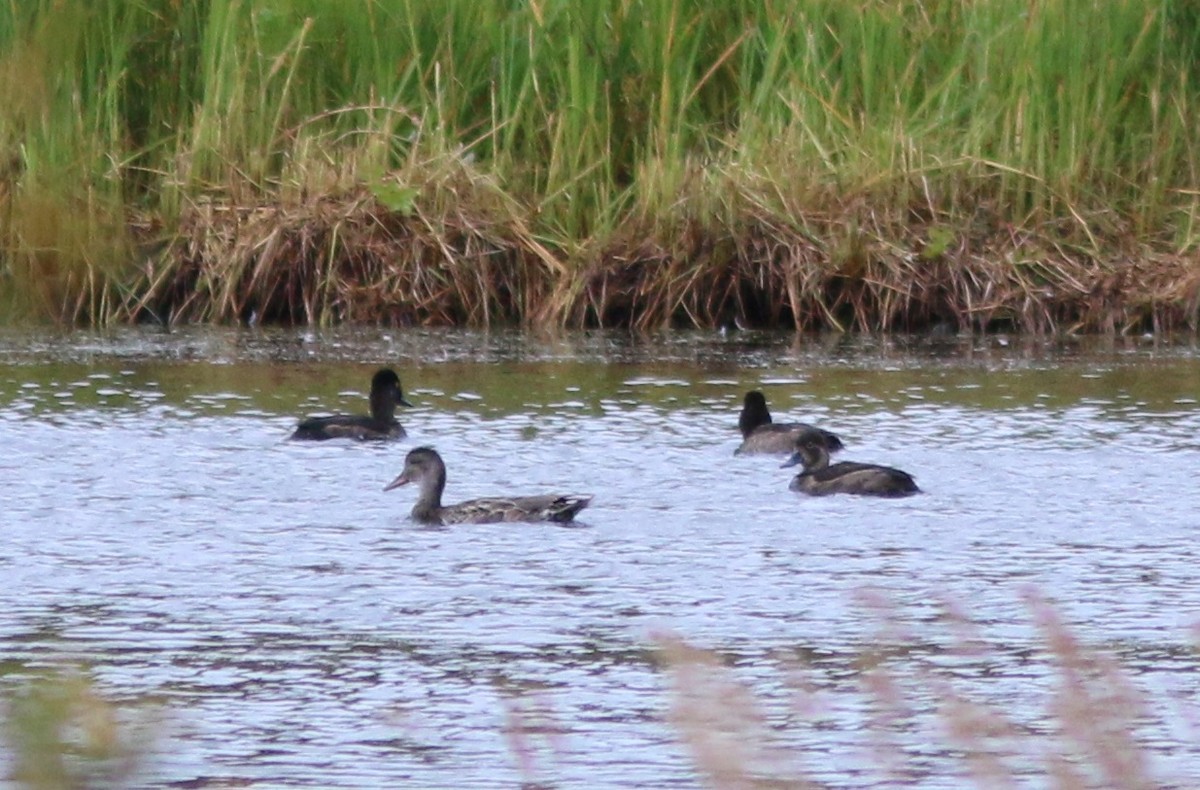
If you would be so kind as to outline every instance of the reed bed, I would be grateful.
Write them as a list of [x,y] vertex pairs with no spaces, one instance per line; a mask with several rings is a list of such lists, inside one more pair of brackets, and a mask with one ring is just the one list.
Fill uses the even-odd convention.
[[746,2],[726,6],[693,0],[537,0],[508,4],[452,0],[370,0],[362,3],[220,0],[33,0],[0,6],[0,11],[0,258],[0,295],[10,314],[75,322],[184,320],[662,327],[724,324],[881,330],[926,328],[1115,331],[1197,329],[1200,280],[1198,256],[1200,17],[1192,3],[1076,0]]

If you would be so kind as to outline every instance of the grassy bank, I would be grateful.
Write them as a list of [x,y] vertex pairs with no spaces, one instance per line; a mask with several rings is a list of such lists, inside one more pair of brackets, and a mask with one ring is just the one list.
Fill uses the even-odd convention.
[[10,315],[94,323],[135,320],[267,321],[665,326],[725,323],[869,329],[1005,327],[1037,331],[1195,328],[1200,316],[1200,137],[1200,12],[1188,2],[826,0],[716,4],[693,0],[485,3],[463,0],[364,2],[193,0],[29,0],[0,10],[0,210],[1,302]]

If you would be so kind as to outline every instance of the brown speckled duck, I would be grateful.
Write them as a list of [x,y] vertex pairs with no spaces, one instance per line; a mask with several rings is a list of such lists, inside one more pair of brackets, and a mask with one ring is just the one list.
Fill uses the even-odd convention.
[[735,454],[763,453],[794,453],[796,441],[801,438],[810,437],[824,445],[828,452],[835,452],[844,448],[840,438],[831,432],[802,423],[773,423],[763,392],[751,391],[745,395],[743,408],[739,420],[739,427],[743,436],[743,443],[735,450]]
[[359,440],[386,440],[406,437],[405,428],[394,418],[395,408],[399,405],[412,406],[403,396],[398,375],[392,369],[381,369],[374,374],[371,384],[369,415],[339,415],[311,418],[301,421],[290,439],[296,440],[324,440],[336,438],[349,438]]
[[842,493],[886,497],[903,497],[921,492],[912,476],[901,470],[884,466],[852,462],[840,462],[830,466],[828,449],[824,444],[812,437],[802,437],[796,440],[794,455],[781,466],[787,467],[802,464],[804,470],[794,478],[789,485],[790,490],[816,496]]
[[593,495],[549,495],[481,498],[450,505],[441,505],[441,499],[446,483],[446,467],[440,455],[431,447],[418,447],[407,453],[403,472],[383,489],[386,491],[410,483],[418,484],[420,492],[411,514],[415,521],[430,524],[491,523],[500,522],[535,522],[546,521],[566,523],[590,503]]

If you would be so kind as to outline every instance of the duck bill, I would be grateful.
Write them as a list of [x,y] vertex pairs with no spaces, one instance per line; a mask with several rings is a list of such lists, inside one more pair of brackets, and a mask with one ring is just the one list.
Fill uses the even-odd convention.
[[398,385],[390,388],[390,393],[396,404],[407,407],[412,408],[412,404],[405,398],[402,390]]
[[800,453],[795,453],[787,460],[781,464],[781,468],[792,467],[801,464],[803,460]]
[[408,477],[406,473],[403,473],[396,478],[384,487],[383,491],[388,491],[407,484],[411,482],[410,478]]

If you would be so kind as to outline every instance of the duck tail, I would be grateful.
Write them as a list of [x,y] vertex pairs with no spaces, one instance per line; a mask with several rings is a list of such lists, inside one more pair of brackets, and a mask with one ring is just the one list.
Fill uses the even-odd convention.
[[594,496],[590,495],[566,495],[556,498],[546,509],[547,520],[563,523],[571,521],[577,513],[589,505]]

